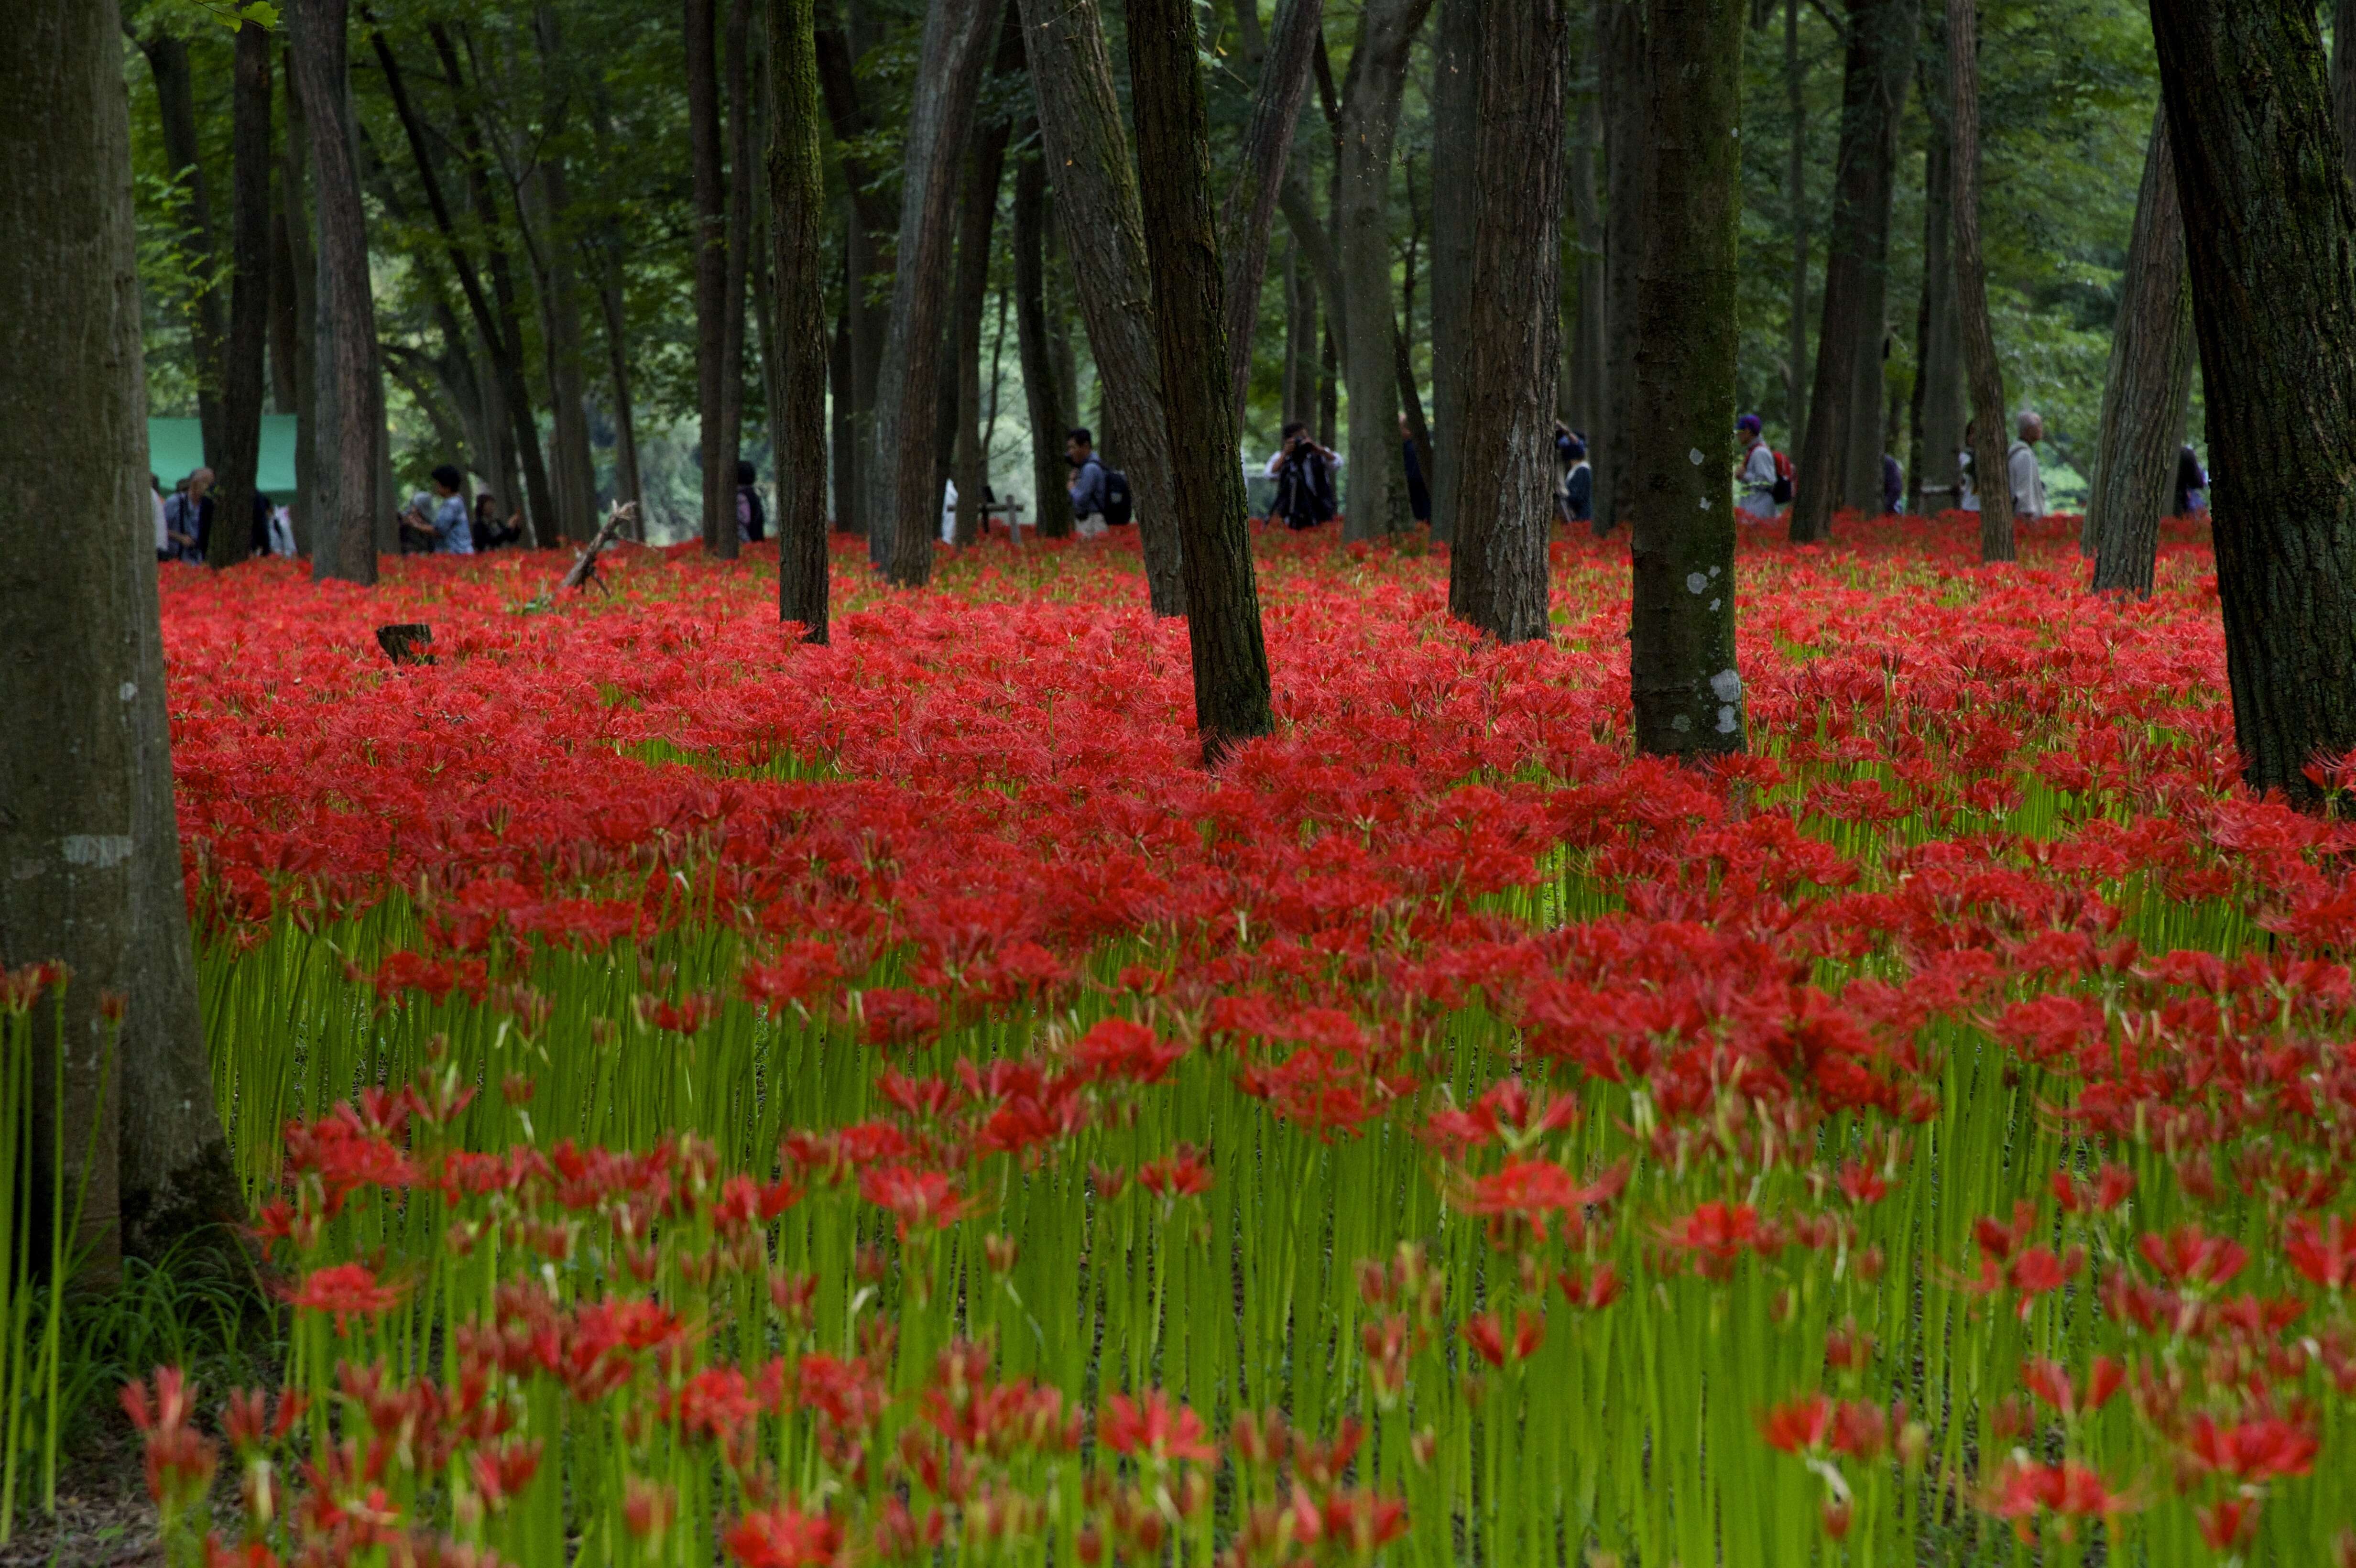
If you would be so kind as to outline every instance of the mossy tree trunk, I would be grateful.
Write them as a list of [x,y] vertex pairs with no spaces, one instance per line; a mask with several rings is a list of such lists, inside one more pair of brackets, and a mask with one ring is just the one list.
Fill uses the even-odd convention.
[[1271,730],[1270,684],[1248,527],[1230,381],[1223,276],[1211,197],[1210,151],[1193,0],[1130,0],[1127,16],[1132,93],[1141,164],[1156,174],[1143,187],[1145,219],[1156,239],[1151,256],[1153,316],[1169,445],[1179,465],[1175,476],[1198,736],[1206,765],[1219,763],[1237,743]]
[[[1323,11],[1323,0],[1284,0],[1270,39],[1259,60],[1251,117],[1222,213],[1220,236],[1225,262],[1230,373],[1238,425],[1242,421],[1271,232],[1300,112],[1308,94]],[[1256,6],[1258,0],[1238,0],[1238,16]]]
[[2244,0],[2225,7],[2200,0],[2152,0],[2153,28],[2181,204],[2188,213],[2234,216],[2188,227],[2188,256],[2217,492],[2212,507],[2218,581],[2237,736],[2249,785],[2312,805],[2322,794],[2306,770],[2320,757],[2341,758],[2356,747],[2356,279],[2348,261],[2356,243],[2356,200],[2344,168],[2314,5],[2297,0]]
[[828,372],[823,236],[827,223],[814,0],[767,0],[771,143],[767,152],[771,283],[782,407],[770,417],[783,442],[776,455],[780,620],[801,624],[808,642],[829,641],[828,439],[825,405]]
[[2018,557],[2008,458],[2009,445],[2005,395],[1989,314],[1980,226],[1979,87],[1976,0],[1947,0],[1950,101],[1953,133],[1951,217],[1954,239],[1959,323],[1971,402],[1968,432],[1975,487],[1980,501],[1982,560],[2010,561]]
[[1740,123],[1744,0],[1649,0],[1648,220],[1637,302],[1633,462],[1623,499],[1633,521],[1632,683],[1635,738],[1640,751],[1657,755],[1698,756],[1741,752],[1745,745],[1744,703],[1735,655],[1732,400],[1738,345],[1737,234],[1741,208]]
[[2149,141],[2108,368],[2082,545],[2095,556],[2093,584],[2096,592],[2125,592],[2147,597],[2152,590],[2159,524],[2172,503],[2194,357],[2184,222],[2163,108],[2157,115]]
[[[1072,524],[1066,486],[1065,432],[1068,427],[1048,328],[1045,304],[1046,171],[1043,158],[1034,152],[1022,157],[1016,170],[1012,206],[1015,302],[1018,344],[1033,461],[1033,513],[1030,520],[1041,538],[1069,537]],[[1028,143],[1035,134],[1035,125],[1022,139]]]
[[1549,630],[1547,549],[1554,513],[1552,430],[1559,362],[1560,229],[1565,184],[1558,161],[1564,123],[1567,0],[1490,0],[1481,22],[1475,141],[1472,164],[1473,249],[1465,344],[1469,360],[1458,441],[1460,507],[1451,560],[1451,613],[1505,643],[1545,639]]
[[1610,339],[1603,419],[1590,438],[1593,467],[1593,531],[1601,537],[1632,516],[1626,505],[1633,458],[1637,301],[1646,226],[1646,184],[1651,161],[1646,144],[1650,60],[1646,41],[1646,0],[1597,0],[1601,48],[1607,175],[1606,252],[1606,312]]

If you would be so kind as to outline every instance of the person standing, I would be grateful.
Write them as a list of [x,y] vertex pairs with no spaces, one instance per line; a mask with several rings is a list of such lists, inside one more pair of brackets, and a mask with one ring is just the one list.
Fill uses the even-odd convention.
[[739,542],[758,542],[766,538],[766,511],[758,492],[756,472],[753,463],[740,460],[736,466],[736,485],[735,507]]
[[1283,426],[1281,449],[1270,458],[1266,473],[1279,484],[1270,515],[1295,531],[1311,528],[1333,518],[1337,511],[1333,484],[1334,454],[1313,441],[1304,422],[1293,421]]
[[1763,421],[1756,414],[1744,414],[1738,420],[1737,432],[1745,443],[1738,475],[1740,493],[1737,507],[1743,518],[1754,522],[1772,521],[1780,515],[1780,507],[1775,497],[1777,469],[1773,450],[1762,440]]
[[197,563],[203,562],[216,504],[209,493],[214,480],[213,470],[201,466],[189,475],[185,485],[166,505],[166,531],[172,558]]
[[1427,479],[1423,472],[1419,453],[1407,412],[1402,411],[1398,418],[1402,444],[1405,473],[1412,516],[1416,521],[1429,525],[1431,519],[1431,499]]
[[465,476],[453,465],[444,464],[433,470],[431,481],[435,500],[429,526],[433,539],[434,554],[470,555],[475,554],[467,506],[461,494]]
[[1077,426],[1068,432],[1066,457],[1075,473],[1067,488],[1075,519],[1075,534],[1081,539],[1103,538],[1108,526],[1106,516],[1108,494],[1108,472],[1094,452],[1091,430]]
[[2017,439],[2008,453],[2008,478],[2016,522],[2034,522],[2046,515],[2046,498],[2035,447],[2045,433],[2040,416],[2031,411],[2021,413],[2017,421]]
[[1905,476],[1902,465],[1893,453],[1885,453],[1881,461],[1883,516],[1896,516],[1902,512],[1905,489]]
[[1557,488],[1558,507],[1566,523],[1592,522],[1593,473],[1583,432],[1576,432],[1557,421],[1555,442],[1561,476]]
[[2181,446],[2175,484],[2175,508],[2171,515],[2181,517],[2192,517],[2206,510],[2210,480],[2192,446],[2188,443]]

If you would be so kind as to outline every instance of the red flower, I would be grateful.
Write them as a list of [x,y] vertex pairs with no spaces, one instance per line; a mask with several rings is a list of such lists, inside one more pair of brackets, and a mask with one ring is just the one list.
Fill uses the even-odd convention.
[[2356,1229],[2344,1215],[2329,1215],[2319,1224],[2307,1215],[2294,1215],[2289,1219],[2284,1248],[2286,1257],[2297,1271],[2314,1284],[2338,1294],[2356,1280]]
[[1817,1393],[1772,1408],[1758,1417],[1762,1436],[1772,1446],[1788,1454],[1803,1455],[1820,1451],[1830,1435],[1837,1406],[1826,1395]]
[[400,1304],[403,1292],[400,1287],[381,1285],[369,1268],[355,1262],[321,1268],[307,1275],[291,1296],[292,1304],[299,1309],[332,1313],[338,1336],[347,1333],[351,1317],[378,1317]]
[[725,1535],[726,1549],[747,1568],[814,1568],[837,1562],[843,1543],[841,1527],[822,1514],[808,1514],[783,1503],[776,1508],[746,1513]]
[[1139,1456],[1160,1462],[1188,1460],[1209,1463],[1216,1458],[1217,1448],[1205,1440],[1202,1420],[1187,1406],[1172,1404],[1165,1392],[1153,1388],[1137,1403],[1118,1393],[1109,1395],[1098,1419],[1098,1437],[1116,1454]]
[[2300,1477],[2308,1474],[2319,1449],[2319,1441],[2308,1427],[2275,1416],[2255,1417],[2228,1426],[2221,1424],[2206,1411],[2194,1414],[2183,1443],[2187,1456],[2201,1469],[2227,1475],[2245,1483],[2260,1483],[2276,1477]]

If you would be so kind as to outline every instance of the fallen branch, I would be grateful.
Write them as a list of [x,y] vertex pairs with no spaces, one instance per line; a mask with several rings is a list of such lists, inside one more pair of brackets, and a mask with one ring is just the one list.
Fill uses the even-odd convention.
[[616,502],[611,506],[598,531],[578,555],[574,563],[559,584],[561,588],[581,589],[594,582],[610,594],[610,587],[597,575],[597,564],[602,552],[620,538],[625,528],[637,520],[637,503]]

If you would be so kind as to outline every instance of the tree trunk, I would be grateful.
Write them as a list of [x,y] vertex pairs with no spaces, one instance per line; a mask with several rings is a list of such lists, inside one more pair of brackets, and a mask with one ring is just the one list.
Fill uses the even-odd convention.
[[817,37],[820,82],[851,208],[846,232],[849,399],[843,420],[851,443],[837,453],[838,527],[871,537],[871,559],[878,546],[870,520],[881,503],[869,472],[877,382],[887,323],[885,309],[870,302],[870,283],[875,272],[889,271],[890,249],[896,234],[897,212],[877,188],[876,172],[845,149],[874,128],[860,101],[851,39],[840,29],[821,26]]
[[1980,500],[1982,555],[1985,561],[2009,561],[2017,552],[2008,465],[2007,412],[2001,376],[1988,312],[1979,224],[1980,167],[1976,0],[1948,0],[1950,100],[1954,136],[1952,219],[1954,234],[1960,329],[1973,406],[1969,431],[1974,487]]
[[[1472,296],[1478,187],[1472,174],[1483,144],[1478,121],[1483,0],[1439,0],[1431,106],[1432,164],[1435,170],[1430,295],[1433,422],[1441,434],[1429,475],[1433,539],[1456,541],[1462,533],[1462,485],[1468,386],[1471,378]],[[1451,557],[1451,582],[1463,559]]]
[[1787,163],[1787,199],[1793,232],[1793,258],[1789,293],[1787,386],[1789,401],[1787,427],[1794,441],[1806,427],[1809,356],[1807,311],[1810,247],[1806,182],[1807,126],[1804,67],[1800,49],[1800,0],[1786,0],[1784,26],[1784,64],[1790,136]]
[[[720,341],[721,476],[725,487],[725,521],[721,534],[732,542],[735,538],[736,487],[743,444],[744,365],[752,236],[752,197],[755,180],[750,112],[750,0],[730,0],[725,38],[728,149],[726,182],[725,265],[723,279],[724,305]],[[737,552],[733,542],[720,553],[732,560]]]
[[1649,218],[1635,325],[1638,346],[1629,500],[1633,505],[1632,684],[1636,746],[1646,753],[1687,757],[1739,752],[1745,747],[1744,705],[1736,658],[1735,534],[1730,495],[1738,315],[1737,232],[1741,210],[1740,120],[1743,0],[1650,0]]
[[1237,743],[1272,730],[1269,679],[1237,452],[1217,234],[1213,220],[1207,115],[1200,77],[1193,0],[1129,0],[1127,22],[1140,164],[1156,173],[1143,187],[1144,214],[1157,240],[1150,251],[1157,355],[1168,421],[1167,445],[1181,467],[1175,489],[1198,735],[1205,765],[1218,764]]
[[[1260,59],[1251,117],[1222,215],[1220,235],[1226,260],[1226,331],[1237,424],[1242,426],[1270,236],[1300,113],[1308,93],[1323,15],[1323,0],[1285,0],[1274,28],[1272,43]],[[1254,12],[1258,0],[1237,0],[1239,16]]]
[[728,317],[728,208],[723,169],[723,138],[716,32],[716,0],[684,0],[684,41],[695,269],[694,283],[701,536],[706,551],[722,559],[736,558],[734,455],[724,445],[725,335]]
[[280,190],[279,219],[283,224],[284,260],[293,278],[287,302],[294,314],[294,411],[296,420],[294,467],[297,499],[292,513],[292,530],[298,555],[311,556],[315,531],[312,521],[316,498],[317,357],[316,259],[311,240],[313,218],[308,194],[310,163],[306,118],[300,96],[291,45],[286,48],[284,76],[287,106],[279,169]]
[[541,232],[531,251],[540,308],[545,374],[552,409],[551,486],[557,527],[565,541],[585,545],[599,528],[594,453],[591,449],[584,369],[585,348],[580,312],[579,282],[570,234],[570,200],[562,139],[571,107],[565,53],[553,5],[541,0],[534,11],[534,35],[548,91],[541,111],[541,140],[518,198],[519,229],[531,242],[525,204]]
[[2356,0],[2334,0],[2332,80],[2331,85],[2334,118],[2340,139],[2343,167],[2356,180]]
[[[136,40],[149,65],[156,91],[165,155],[172,177],[187,181],[187,228],[175,240],[190,277],[209,281],[217,251],[207,179],[200,154],[188,45],[186,38],[160,29]],[[226,337],[220,290],[203,282],[183,304],[191,341],[204,462],[218,469],[222,459],[222,354]]]
[[2195,356],[2183,221],[2164,108],[2155,117],[2128,251],[2106,382],[2082,544],[2096,557],[2092,585],[2096,592],[2126,591],[2147,598],[2152,590],[2159,523],[2170,512]]
[[1919,516],[1960,505],[1958,454],[1965,443],[1966,409],[1959,302],[1953,238],[1953,134],[1944,18],[1935,25],[1924,56],[1922,91],[1929,127],[1924,179],[1923,283],[1918,326],[1913,449],[1911,454],[1909,507]]
[[1843,112],[1833,214],[1827,246],[1823,315],[1790,520],[1791,539],[1803,542],[1829,538],[1833,512],[1843,505],[1878,511],[1880,493],[1879,448],[1883,347],[1887,330],[1887,275],[1897,123],[1915,39],[1915,0],[1848,0]]
[[1603,27],[1602,69],[1608,187],[1606,225],[1606,311],[1612,335],[1607,371],[1605,411],[1593,443],[1593,532],[1608,535],[1623,517],[1622,476],[1633,474],[1633,402],[1636,378],[1637,288],[1645,243],[1648,157],[1646,145],[1650,59],[1646,45],[1646,0],[1597,0],[1609,17]]
[[270,191],[273,160],[271,42],[268,31],[250,20],[241,25],[234,43],[230,241],[233,275],[230,327],[223,358],[216,522],[207,552],[207,564],[218,568],[239,564],[250,555],[252,511],[259,455],[266,348],[270,326],[271,243]]
[[[164,668],[151,536],[129,133],[113,0],[30,0],[13,12],[20,89],[40,106],[0,125],[0,155],[13,176],[0,185],[0,221],[14,240],[0,261],[0,347],[10,365],[43,368],[0,380],[0,467],[7,491],[0,530],[0,646],[40,650],[40,658],[0,658],[0,965],[67,962],[65,1117],[45,1128],[52,1180],[74,1178],[85,1148],[93,1156],[81,1232],[94,1276],[109,1271],[118,1245],[155,1256],[197,1228],[235,1218],[239,1200],[211,1094],[175,827]],[[109,1062],[101,1008],[109,995],[124,998],[123,1022]],[[84,526],[52,528],[60,514]]]
[[829,363],[830,468],[830,496],[832,507],[832,525],[837,530],[848,531],[849,495],[858,444],[851,432],[851,304],[848,297],[851,271],[847,252],[844,265],[845,297],[839,309],[830,347]]
[[[986,525],[985,494],[989,489],[989,452],[982,429],[981,335],[989,303],[989,281],[1000,194],[1012,123],[1001,115],[995,115],[975,133],[960,201],[954,304],[955,423],[953,443],[953,481],[958,496],[954,541],[964,546],[979,540]],[[1024,69],[1019,16],[1012,0],[1005,0],[992,75],[1012,76]]]
[[1044,285],[1045,198],[1047,176],[1043,160],[1034,155],[1023,157],[1016,169],[1012,212],[1015,280],[1015,316],[1033,454],[1033,522],[1041,538],[1067,538],[1072,530],[1063,453],[1066,421],[1047,326]]
[[[1568,90],[1575,99],[1569,158],[1566,179],[1567,219],[1569,225],[1571,319],[1560,399],[1565,421],[1573,430],[1591,434],[1601,428],[1606,400],[1609,336],[1606,226],[1596,179],[1596,165],[1604,138],[1599,80],[1583,72]],[[1583,60],[1594,59],[1601,36],[1601,24],[1607,6],[1600,0],[1582,0],[1580,11],[1587,19],[1577,57]]]
[[929,0],[917,77],[936,89],[916,96],[905,133],[903,193],[890,325],[877,388],[873,459],[882,486],[869,548],[888,581],[908,588],[929,582],[943,498],[936,481],[934,440],[941,383],[946,302],[952,282],[954,229],[963,151],[970,129],[995,6],[980,0]]
[[2345,261],[2356,241],[2356,208],[2334,127],[2315,7],[2299,0],[2250,0],[2229,8],[2187,0],[2153,0],[2152,17],[2165,109],[2183,211],[2234,218],[2188,225],[2187,248],[2216,484],[2212,509],[2218,581],[2237,739],[2251,788],[2283,791],[2303,806],[2319,804],[2323,792],[2305,772],[2318,758],[2343,758],[2356,748],[2356,281]]
[[371,585],[376,581],[377,435],[370,420],[376,405],[375,329],[364,214],[353,144],[347,118],[347,0],[295,0],[291,6],[293,52],[313,157],[318,235],[316,465],[313,490],[302,498],[312,526],[314,576]]
[[783,440],[776,454],[780,620],[802,625],[808,642],[829,641],[829,558],[824,250],[826,199],[813,0],[766,0],[772,139],[768,150],[769,231],[781,407],[771,417]]
[[1026,48],[1037,94],[1043,146],[1053,181],[1056,213],[1071,262],[1078,304],[1115,429],[1130,444],[1114,453],[1130,481],[1153,613],[1182,615],[1185,603],[1173,464],[1149,296],[1147,250],[1141,201],[1102,30],[1099,0],[1020,0]]
[[1316,293],[1301,265],[1300,245],[1288,244],[1285,272],[1287,309],[1281,423],[1312,423],[1315,416],[1315,389]]
[[1398,433],[1389,202],[1393,154],[1411,43],[1433,0],[1367,0],[1346,80],[1341,114],[1338,219],[1343,289],[1346,302],[1348,422],[1344,538],[1359,541],[1399,531],[1408,522],[1403,460]]
[[[600,223],[594,240],[615,435],[614,500],[638,507],[633,536],[643,541],[645,535],[643,485],[636,440],[635,410],[624,260],[626,249],[618,215],[609,213]],[[613,157],[614,131],[610,107],[602,86],[592,91],[595,144],[601,163]]]
[[[1542,640],[1549,635],[1547,551],[1553,517],[1555,379],[1558,371],[1560,226],[1564,184],[1558,160],[1562,134],[1568,0],[1490,0],[1481,23],[1470,219],[1475,237],[1466,321],[1467,368],[1458,443],[1461,509],[1451,555],[1451,612],[1504,643]],[[1465,430],[1482,432],[1478,441],[1462,440]]]

